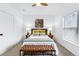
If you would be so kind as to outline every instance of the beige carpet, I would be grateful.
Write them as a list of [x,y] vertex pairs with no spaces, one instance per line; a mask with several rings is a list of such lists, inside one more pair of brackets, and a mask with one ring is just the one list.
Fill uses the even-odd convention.
[[21,47],[21,44],[18,44],[14,47],[13,47],[4,53],[2,56],[19,56],[19,51]]
[[59,56],[74,56],[74,54],[73,54],[62,46],[56,42],[59,52]]
[[[1,56],[19,56],[19,49],[21,48],[21,44],[17,44],[16,46],[10,49]],[[57,43],[56,43],[59,50],[59,55],[57,56],[74,56],[74,55],[63,47]]]

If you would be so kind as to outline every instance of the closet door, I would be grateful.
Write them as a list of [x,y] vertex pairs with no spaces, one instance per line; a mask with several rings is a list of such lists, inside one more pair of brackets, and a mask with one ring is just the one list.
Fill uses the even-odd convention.
[[[8,43],[9,41],[7,40],[11,40],[13,32],[13,22],[12,15],[9,14],[5,12],[0,11],[0,33],[4,34],[2,35],[4,36],[0,36],[0,44],[2,42],[3,43]],[[5,41],[6,42],[4,42],[4,41]]]
[[74,42],[78,41],[77,40],[77,14],[78,16],[77,12],[73,12],[65,16],[64,21],[64,38],[69,41]]

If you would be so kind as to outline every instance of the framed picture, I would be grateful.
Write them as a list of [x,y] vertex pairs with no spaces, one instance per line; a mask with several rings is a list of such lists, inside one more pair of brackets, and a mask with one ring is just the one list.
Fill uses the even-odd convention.
[[35,27],[43,27],[43,19],[36,19],[35,22]]

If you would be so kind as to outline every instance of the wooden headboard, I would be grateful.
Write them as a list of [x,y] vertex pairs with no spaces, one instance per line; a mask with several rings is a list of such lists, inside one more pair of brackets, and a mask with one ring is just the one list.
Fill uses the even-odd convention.
[[47,29],[31,29],[31,34],[43,34],[47,35]]

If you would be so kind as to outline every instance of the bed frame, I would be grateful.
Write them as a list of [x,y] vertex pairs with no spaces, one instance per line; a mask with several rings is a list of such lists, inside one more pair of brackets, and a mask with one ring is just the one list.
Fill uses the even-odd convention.
[[26,45],[22,46],[22,47],[19,52],[20,57],[21,56],[30,55],[37,55],[41,53],[43,55],[47,55],[45,54],[49,55],[56,56],[56,49],[55,51],[54,47],[51,46],[53,45]]
[[40,33],[38,34],[43,34],[47,35],[47,31],[48,33],[47,29],[31,29],[31,34]]
[[[29,55],[34,54],[36,54],[38,53],[36,52],[41,53],[44,55],[45,54],[49,54],[55,56],[56,56],[56,50],[54,49],[55,48],[50,45],[25,45],[21,47],[20,52],[19,50],[20,55],[28,55],[30,52],[31,54]],[[36,34],[39,35],[37,34],[43,35],[41,34],[47,35],[48,32],[47,29],[43,29],[45,28],[41,29],[33,28],[35,29],[31,29],[31,34]],[[28,48],[27,49],[27,47],[28,47]]]

